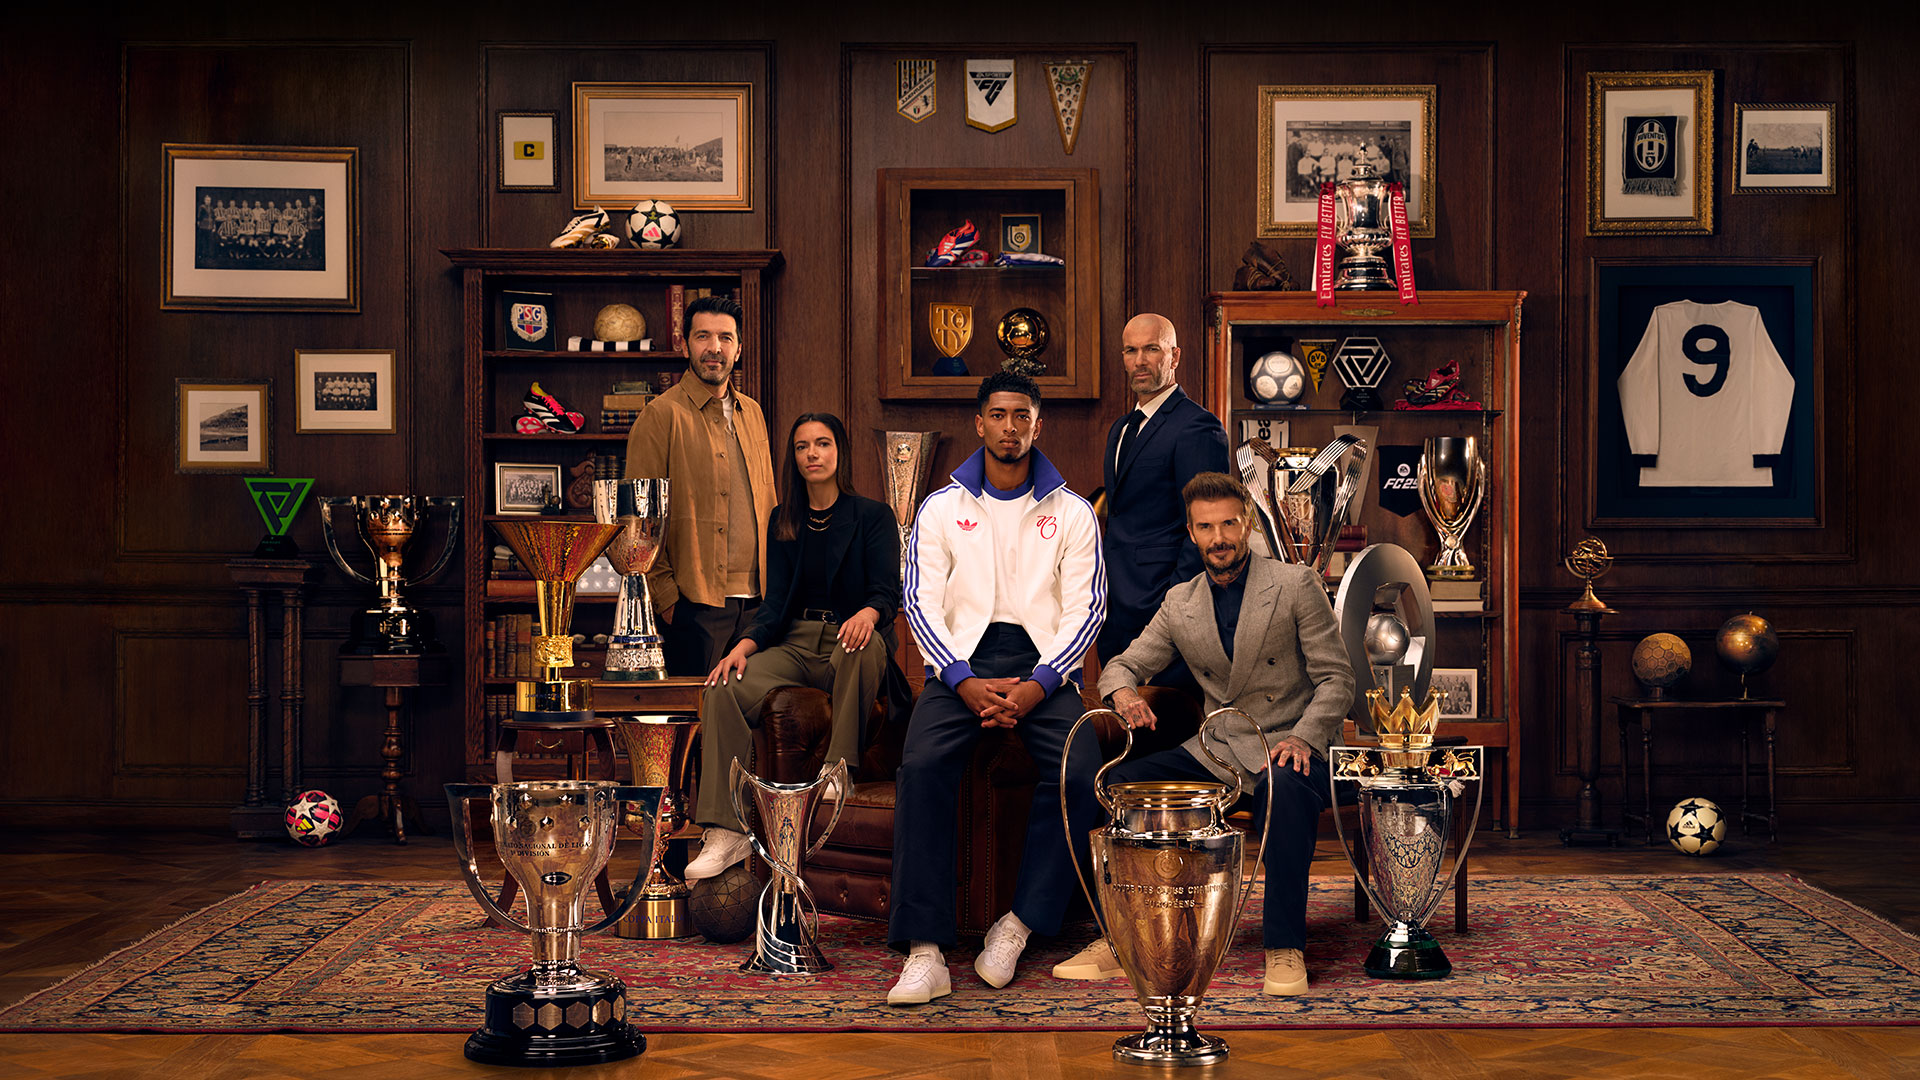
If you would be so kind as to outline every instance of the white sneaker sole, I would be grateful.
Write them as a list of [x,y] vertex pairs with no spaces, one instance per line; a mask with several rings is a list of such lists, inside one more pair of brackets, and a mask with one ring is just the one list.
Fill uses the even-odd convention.
[[1302,978],[1296,981],[1287,983],[1279,983],[1269,980],[1263,980],[1262,993],[1269,996],[1301,996],[1307,992],[1309,985],[1308,979]]
[[910,993],[900,994],[890,991],[887,1000],[887,1005],[896,1007],[925,1004],[935,999],[947,996],[952,992],[950,982],[947,986],[935,987],[924,994]]
[[1004,988],[1012,982],[1017,972],[1010,972],[1003,978],[997,980],[985,969],[977,958],[974,967],[977,974],[988,985],[996,989]]
[[1110,969],[1091,962],[1072,964],[1063,961],[1052,969],[1052,974],[1056,979],[1083,981],[1108,980],[1121,977],[1125,971],[1116,965]]

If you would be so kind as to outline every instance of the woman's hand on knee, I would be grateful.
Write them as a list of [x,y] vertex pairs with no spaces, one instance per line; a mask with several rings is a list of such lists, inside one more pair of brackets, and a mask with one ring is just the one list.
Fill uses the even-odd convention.
[[864,607],[840,625],[837,637],[840,646],[849,653],[860,651],[871,641],[879,614],[872,607]]
[[755,643],[749,639],[737,643],[710,673],[704,684],[709,687],[725,684],[730,679],[737,680],[744,677],[748,657],[757,650]]

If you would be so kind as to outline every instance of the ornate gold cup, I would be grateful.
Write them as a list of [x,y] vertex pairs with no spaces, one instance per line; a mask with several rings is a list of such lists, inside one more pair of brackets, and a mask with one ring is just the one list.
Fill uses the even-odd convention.
[[536,581],[537,629],[532,641],[536,678],[516,683],[515,710],[516,720],[575,721],[592,719],[591,679],[565,678],[561,673],[574,665],[570,629],[576,582],[584,571],[606,550],[621,530],[620,525],[531,519],[522,521],[494,522],[495,528]]
[[625,824],[632,830],[654,829],[652,865],[638,901],[614,929],[617,936],[632,939],[660,939],[692,936],[688,918],[689,886],[662,864],[670,837],[686,824],[687,773],[699,721],[693,717],[649,715],[621,719],[616,722],[628,759],[633,783],[645,787],[659,787],[662,792],[658,814],[652,820],[629,811]]
[[[780,975],[816,974],[833,969],[818,947],[818,910],[801,870],[804,862],[818,852],[837,825],[851,783],[844,758],[822,768],[816,780],[803,784],[775,784],[749,773],[736,756],[731,764],[730,793],[737,816],[748,823],[747,800],[749,793],[758,812],[758,827],[747,832],[754,852],[771,867],[772,874],[757,903],[755,954],[740,965],[740,971]],[[805,843],[815,807],[829,781],[835,782],[834,810],[826,827],[810,847]]]
[[620,531],[605,553],[622,578],[606,660],[605,676],[608,681],[647,681],[667,678],[661,638],[656,627],[647,578],[662,542],[667,522],[669,480],[632,478],[594,482],[594,507],[597,522],[620,525]]
[[[350,655],[413,654],[442,651],[434,637],[431,618],[428,613],[405,602],[400,590],[429,581],[443,571],[458,546],[462,497],[427,497],[408,495],[328,496],[320,500],[325,546],[337,566],[353,580],[377,587],[376,605],[353,614],[343,652]],[[409,577],[402,572],[406,554],[431,509],[444,509],[448,516],[448,533],[440,556],[425,573]],[[375,557],[374,576],[364,575],[350,563],[338,545],[333,513],[336,509],[351,510],[361,539]]]
[[1463,537],[1481,505],[1486,486],[1485,468],[1476,437],[1427,437],[1418,463],[1417,486],[1421,503],[1441,542],[1441,552],[1435,563],[1427,569],[1433,579],[1473,580],[1475,572],[1462,546]]

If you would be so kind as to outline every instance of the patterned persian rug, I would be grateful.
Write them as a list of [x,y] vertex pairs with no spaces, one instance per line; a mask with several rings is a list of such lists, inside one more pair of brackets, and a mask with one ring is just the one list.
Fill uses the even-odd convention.
[[[1448,980],[1394,983],[1368,979],[1359,968],[1376,928],[1353,923],[1346,879],[1315,879],[1309,908],[1311,994],[1286,1000],[1261,996],[1257,895],[1201,1011],[1202,1029],[1271,1027],[1856,1024],[1920,1024],[1920,940],[1842,900],[1782,874],[1474,878],[1471,933],[1453,934],[1449,915],[1436,930],[1456,969]],[[0,1030],[150,1032],[469,1031],[479,1023],[485,983],[526,962],[525,936],[484,928],[464,887],[452,882],[273,881],[205,909],[0,1012]],[[927,1007],[890,1010],[883,1001],[899,960],[882,945],[879,926],[831,916],[823,919],[822,946],[837,970],[811,979],[779,980],[738,973],[747,945],[634,942],[603,935],[587,941],[584,960],[627,981],[632,1018],[646,1031],[1045,1030],[1140,1028],[1142,1016],[1124,981],[1095,983],[1054,981],[1047,970],[1092,935],[1091,926],[1054,943],[1035,942],[1010,988],[992,993],[972,971],[973,941],[949,952],[954,993]]]

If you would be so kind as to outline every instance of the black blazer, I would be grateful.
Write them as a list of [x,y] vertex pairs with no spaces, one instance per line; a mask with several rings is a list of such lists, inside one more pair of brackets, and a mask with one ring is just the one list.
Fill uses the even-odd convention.
[[[873,607],[880,615],[875,629],[886,639],[890,653],[897,648],[894,625],[901,597],[900,567],[901,555],[899,526],[892,510],[883,503],[844,492],[824,537],[829,543],[829,563],[834,567],[831,587],[832,607],[838,619],[845,620],[864,607]],[[777,508],[767,524],[767,580],[762,601],[743,637],[752,639],[761,650],[781,643],[798,613],[796,582],[802,540],[778,540],[772,535],[779,513]]]

